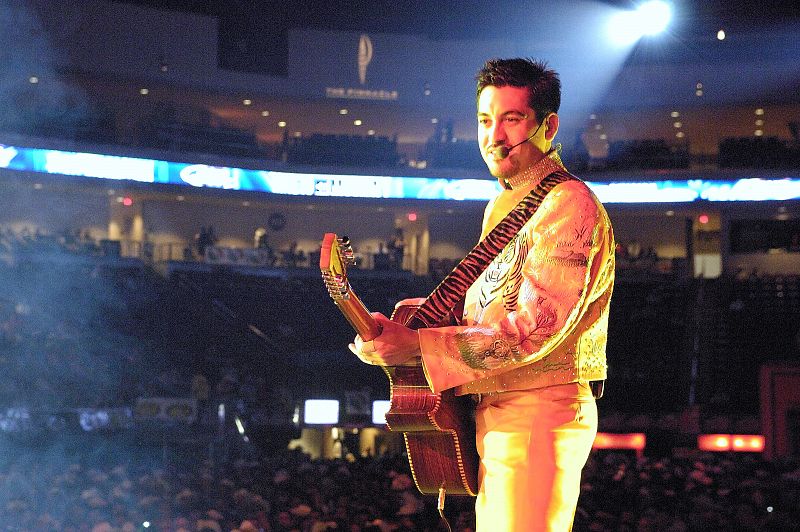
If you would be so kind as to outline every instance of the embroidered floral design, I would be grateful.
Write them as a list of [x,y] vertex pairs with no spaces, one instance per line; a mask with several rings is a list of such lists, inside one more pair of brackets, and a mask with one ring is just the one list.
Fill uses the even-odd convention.
[[541,297],[537,303],[536,317],[532,320],[527,312],[511,312],[501,321],[497,329],[488,330],[483,328],[472,327],[455,335],[455,341],[462,358],[471,368],[489,370],[498,368],[521,361],[529,354],[538,350],[546,337],[552,333],[557,321],[556,310]]

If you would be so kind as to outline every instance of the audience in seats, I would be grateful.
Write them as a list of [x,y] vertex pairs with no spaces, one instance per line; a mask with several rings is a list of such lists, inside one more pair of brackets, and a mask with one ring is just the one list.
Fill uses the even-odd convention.
[[[290,419],[296,402],[307,397],[312,368],[325,369],[323,381],[360,385],[386,382],[380,371],[363,379],[331,345],[345,345],[352,335],[346,322],[319,318],[336,312],[321,282],[297,270],[278,277],[246,276],[223,268],[210,273],[185,267],[162,279],[144,267],[95,261],[90,254],[78,261],[60,239],[5,231],[0,234],[0,371],[4,378],[0,393],[0,413],[7,422],[10,409],[24,407],[41,419],[82,409],[132,406],[138,397],[195,397],[201,412],[197,425],[153,438],[129,428],[112,433],[76,432],[52,424],[32,433],[12,432],[0,425],[0,523],[23,530],[138,530],[148,520],[155,530],[333,530],[421,530],[440,531],[434,500],[417,495],[404,456],[357,457],[351,460],[315,460],[277,444],[262,448],[255,444],[223,454],[212,450],[220,401],[230,416],[239,415],[252,427],[258,414]],[[588,464],[574,530],[787,530],[800,520],[796,494],[800,491],[800,465],[796,459],[770,461],[748,454],[701,454],[684,451],[696,431],[758,432],[757,366],[766,359],[797,360],[796,336],[800,322],[800,282],[796,276],[761,276],[752,278],[682,279],[667,276],[619,280],[609,321],[611,373],[601,405],[601,430],[645,430],[652,445],[642,458],[622,452],[596,451]],[[429,292],[438,279],[396,275],[390,283],[355,282],[367,307],[389,313],[394,301]],[[449,498],[445,509],[455,530],[471,530],[470,501]],[[685,347],[699,345],[694,411],[687,411],[692,374]],[[668,437],[684,438],[682,454],[655,453]],[[290,367],[303,365],[303,374],[293,381]]]
[[[147,521],[151,531],[342,531],[404,531],[437,532],[444,529],[439,522],[435,497],[421,497],[414,487],[405,457],[388,455],[350,459],[312,459],[296,451],[284,451],[254,460],[241,460],[224,466],[213,462],[199,448],[159,447],[152,442],[139,443],[139,451],[106,438],[89,453],[77,445],[67,448],[54,445],[33,449],[3,444],[6,451],[0,465],[0,521],[13,529],[53,531],[136,531]],[[800,462],[796,459],[766,461],[756,455],[690,452],[680,456],[639,456],[624,452],[594,451],[587,465],[574,527],[577,532],[738,530],[750,532],[793,529],[800,518],[800,507],[796,495],[800,487]],[[466,532],[475,529],[470,499],[450,497],[444,507],[454,531]]]

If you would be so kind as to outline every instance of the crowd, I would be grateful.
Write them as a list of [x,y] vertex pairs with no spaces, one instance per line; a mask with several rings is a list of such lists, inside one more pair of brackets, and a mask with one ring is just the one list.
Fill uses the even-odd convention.
[[[332,364],[324,345],[345,343],[352,334],[346,324],[318,318],[331,307],[322,285],[301,275],[277,278],[212,275],[187,270],[167,279],[149,277],[145,268],[104,266],[90,259],[61,261],[52,253],[24,254],[42,236],[1,234],[0,252],[13,253],[13,260],[0,260],[0,427],[7,408],[23,406],[44,410],[132,405],[138,397],[193,397],[206,404],[193,430],[213,431],[214,405],[223,400],[241,415],[258,405],[290,416],[300,392],[367,383],[345,360]],[[443,530],[433,499],[418,495],[403,456],[356,457],[351,460],[313,460],[301,453],[253,439],[251,451],[219,455],[201,444],[213,438],[169,441],[134,430],[114,434],[63,430],[31,435],[0,429],[0,530],[163,531],[366,531]],[[608,530],[792,530],[800,520],[800,468],[797,460],[767,462],[757,455],[707,454],[644,456],[598,450],[587,465],[575,529],[597,532]],[[652,280],[619,285],[611,330],[639,332],[615,335],[613,375],[600,409],[608,426],[608,414],[625,406],[628,412],[685,406],[684,383],[688,382],[678,364],[666,364],[669,353],[679,353],[687,306],[696,299],[693,283],[675,285]],[[778,297],[753,289],[750,282],[723,280],[703,286],[708,306],[746,321]],[[390,287],[372,287],[361,295],[370,308],[383,309],[402,296],[422,291],[413,278],[404,278]],[[449,498],[445,510],[454,530],[472,530],[471,499]],[[293,353],[290,340],[312,346],[315,354],[264,359],[267,344],[251,327]],[[651,390],[654,372],[664,377],[658,390]],[[773,313],[795,309],[783,304]],[[274,373],[285,388],[275,388]]]
[[594,531],[755,531],[800,529],[800,464],[797,460],[767,461],[756,455],[718,454],[698,454],[653,458],[638,458],[618,453],[593,454],[584,473],[581,502],[576,518],[576,529]]
[[[354,531],[445,531],[438,516],[435,497],[421,496],[414,487],[405,457],[392,455],[341,459],[312,459],[298,451],[284,451],[222,467],[198,453],[179,448],[171,455],[156,447],[139,447],[138,452],[117,448],[107,439],[89,444],[94,453],[67,451],[63,445],[58,451],[5,446],[8,453],[0,468],[0,520],[5,530],[80,531],[100,532],[145,530],[194,532],[223,531],[318,532],[335,530]],[[581,497],[575,521],[575,531],[754,531],[800,529],[800,464],[799,460],[766,461],[756,455],[699,453],[659,458],[596,450],[585,469]],[[454,531],[473,531],[472,498],[448,497],[444,511]]]

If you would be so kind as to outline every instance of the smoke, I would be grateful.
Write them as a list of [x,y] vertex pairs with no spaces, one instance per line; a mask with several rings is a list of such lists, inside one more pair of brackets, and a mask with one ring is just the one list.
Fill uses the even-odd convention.
[[61,433],[57,438],[52,434],[39,434],[36,441],[30,439],[10,438],[0,433],[0,522],[14,530],[60,530],[122,521],[138,525],[156,513],[143,502],[154,499],[152,486],[157,486],[163,461],[156,449],[136,446],[134,441],[120,437],[103,439],[75,433]]
[[[37,408],[76,408],[107,404],[108,398],[120,397],[119,385],[127,360],[136,356],[135,340],[110,326],[110,319],[124,313],[124,303],[113,288],[90,267],[59,263],[69,258],[53,254],[51,261],[25,262],[24,254],[16,266],[0,268],[0,321],[3,325],[4,379],[8,381],[0,398],[2,406]],[[38,251],[52,243],[50,237],[41,237],[28,243]]]
[[130,317],[130,295],[141,291],[133,275],[117,272],[112,275],[99,269],[93,261],[67,254],[47,236],[11,235],[4,231],[2,242],[12,241],[15,259],[12,264],[0,264],[0,522],[24,529],[61,529],[69,523],[110,521],[115,511],[133,520],[143,519],[131,483],[137,478],[128,474],[132,467],[151,474],[159,464],[148,458],[160,452],[135,441],[137,434],[126,430],[124,414],[115,419],[114,412],[124,412],[140,392],[148,393],[147,385],[157,380],[158,366],[140,341],[124,331]]
[[27,133],[37,133],[44,129],[58,128],[60,124],[78,123],[87,113],[85,98],[80,89],[71,86],[64,80],[64,73],[59,71],[58,53],[51,45],[50,35],[43,26],[35,8],[35,2],[20,0],[8,0],[0,4],[0,93],[0,131],[11,131]]

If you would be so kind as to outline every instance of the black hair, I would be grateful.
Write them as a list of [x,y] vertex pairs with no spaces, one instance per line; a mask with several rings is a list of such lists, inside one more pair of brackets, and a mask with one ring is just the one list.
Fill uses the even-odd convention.
[[535,111],[537,121],[541,122],[548,113],[558,113],[561,100],[561,83],[557,72],[549,68],[545,62],[527,58],[495,59],[487,60],[476,76],[477,82],[476,98],[479,98],[483,89],[488,86],[501,87],[505,86],[524,87],[529,88],[529,106]]

